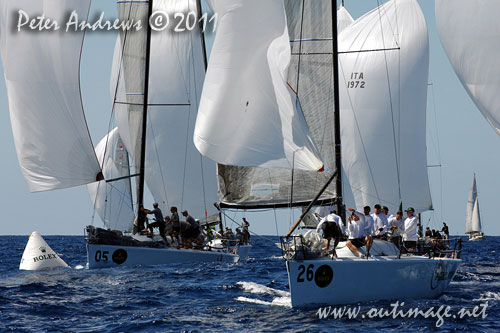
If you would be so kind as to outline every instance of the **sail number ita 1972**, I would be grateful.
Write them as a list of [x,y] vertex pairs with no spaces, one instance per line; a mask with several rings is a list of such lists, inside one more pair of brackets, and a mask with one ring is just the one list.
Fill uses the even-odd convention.
[[362,72],[352,72],[350,78],[347,82],[347,88],[365,88],[364,73]]

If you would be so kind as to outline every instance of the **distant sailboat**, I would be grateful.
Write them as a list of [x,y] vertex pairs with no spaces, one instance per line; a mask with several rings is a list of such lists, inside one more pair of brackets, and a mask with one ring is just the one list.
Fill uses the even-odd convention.
[[470,190],[469,195],[467,202],[466,221],[466,231],[465,233],[469,235],[469,240],[472,241],[482,240],[484,237],[482,230],[480,214],[479,209],[479,203],[477,193],[476,179],[474,174],[473,183]]

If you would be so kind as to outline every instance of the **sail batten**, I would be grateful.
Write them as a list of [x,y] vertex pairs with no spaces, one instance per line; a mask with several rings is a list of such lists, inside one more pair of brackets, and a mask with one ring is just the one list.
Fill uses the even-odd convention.
[[21,8],[30,15],[38,15],[42,13],[56,21],[63,22],[69,12],[75,10],[81,19],[87,19],[91,0],[67,0],[55,2],[47,0],[34,1],[24,0],[7,0],[0,3],[0,47],[9,101],[9,109],[14,137],[19,163],[29,189],[32,192],[66,188],[95,182],[101,171],[93,147],[85,119],[81,98],[79,74],[80,66],[80,58],[84,36],[83,32],[67,33],[60,31],[37,33],[23,30],[19,32],[13,28],[17,10]]

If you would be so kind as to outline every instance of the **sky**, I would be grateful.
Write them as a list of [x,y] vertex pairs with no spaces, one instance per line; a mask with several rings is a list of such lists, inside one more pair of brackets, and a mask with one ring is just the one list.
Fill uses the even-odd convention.
[[[497,221],[496,210],[500,196],[500,139],[480,113],[458,80],[445,54],[436,31],[433,0],[419,0],[427,21],[430,44],[430,66],[427,117],[428,121],[427,128],[428,166],[441,165],[437,167],[429,167],[429,176],[434,208],[433,212],[423,214],[422,224],[434,228],[441,228],[441,222],[446,221],[452,235],[465,233],[465,205],[474,174],[476,174],[483,230],[488,235],[500,235],[500,225]],[[87,224],[102,225],[99,216],[95,216],[86,186],[69,189],[36,193],[29,192],[19,167],[10,124],[7,95],[4,80],[0,80],[0,209],[3,213],[0,235],[28,235],[35,230],[44,235],[82,235]],[[95,145],[107,134],[112,105],[109,95],[109,77],[116,34],[112,32],[92,32],[86,34],[81,66],[81,82],[84,107],[90,132]],[[260,235],[284,235],[298,215],[296,211],[226,212],[229,217],[239,222],[243,213],[251,223],[251,231]],[[345,0],[345,7],[355,19],[376,6],[381,0]],[[105,17],[116,18],[115,0],[93,0],[90,17],[104,11]],[[4,78],[2,65],[0,63],[0,77]],[[146,204],[152,201],[151,197],[146,197]]]

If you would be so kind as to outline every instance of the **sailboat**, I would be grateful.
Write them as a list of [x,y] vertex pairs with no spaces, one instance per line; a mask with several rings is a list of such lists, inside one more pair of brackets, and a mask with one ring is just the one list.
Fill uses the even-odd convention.
[[[238,246],[213,250],[209,247],[202,249],[177,249],[144,235],[123,233],[139,222],[146,183],[164,213],[172,206],[188,210],[191,215],[208,218],[219,211],[213,205],[217,198],[215,164],[198,153],[193,144],[192,135],[205,72],[203,39],[197,24],[190,33],[152,33],[149,25],[138,31],[122,29],[117,42],[111,84],[114,117],[117,128],[112,130],[94,150],[85,119],[80,89],[79,71],[84,32],[80,30],[70,33],[59,31],[39,33],[12,30],[16,19],[12,14],[21,8],[30,15],[45,15],[58,22],[66,22],[68,12],[74,11],[81,20],[87,20],[91,0],[41,1],[8,1],[0,3],[0,46],[8,93],[11,121],[20,166],[31,192],[53,190],[88,184],[91,199],[106,228],[87,227],[88,268],[214,261],[235,262],[248,255],[248,246],[243,246],[243,255]],[[199,1],[156,0],[152,1],[117,1],[119,20],[124,21],[141,20],[145,23],[153,11],[180,12],[201,11]],[[136,180],[136,205],[132,203],[132,180]],[[136,173],[130,174],[129,164]]]
[[[294,13],[298,23],[307,20],[324,23],[328,30],[311,30],[300,39],[304,45],[314,44],[310,41],[329,41],[329,53],[334,57],[327,70],[340,81],[333,87],[340,90],[340,100],[334,109],[337,118],[342,117],[334,131],[341,132],[341,140],[335,141],[335,145],[342,146],[342,164],[336,163],[335,168],[341,176],[342,167],[354,200],[353,205],[360,210],[363,206],[378,203],[388,206],[391,211],[397,211],[401,202],[419,212],[430,210],[432,206],[427,175],[425,136],[425,118],[428,63],[428,45],[426,22],[416,0],[391,0],[356,20],[338,35],[338,52],[335,17],[330,1],[303,1]],[[288,273],[292,307],[307,307],[328,304],[334,305],[376,300],[409,298],[414,299],[436,298],[446,290],[461,262],[458,250],[432,256],[423,256],[416,254],[404,254],[390,242],[375,240],[369,258],[358,258],[341,241],[335,255],[323,252],[324,243],[308,234],[292,234],[300,220],[281,241]],[[342,192],[336,190],[337,203],[342,204]],[[306,65],[310,51],[301,51]],[[322,10],[316,10],[315,6],[323,6]]]
[[476,178],[474,174],[473,182],[469,194],[467,202],[466,213],[466,229],[465,233],[469,236],[469,241],[476,241],[484,239],[484,235],[481,231],[481,221],[479,209],[479,203],[478,199],[476,183]]

